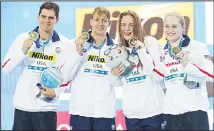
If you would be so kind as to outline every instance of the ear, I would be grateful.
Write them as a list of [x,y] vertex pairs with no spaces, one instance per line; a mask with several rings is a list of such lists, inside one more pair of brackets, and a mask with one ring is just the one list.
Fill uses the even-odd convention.
[[111,24],[111,21],[109,21],[109,23],[108,28]]
[[39,16],[40,16],[38,13],[37,19],[39,20]]
[[186,30],[186,26],[184,24],[182,27],[183,32],[184,34]]
[[56,24],[59,20],[59,17],[56,18]]
[[90,26],[92,26],[92,22],[93,22],[91,18],[90,20]]

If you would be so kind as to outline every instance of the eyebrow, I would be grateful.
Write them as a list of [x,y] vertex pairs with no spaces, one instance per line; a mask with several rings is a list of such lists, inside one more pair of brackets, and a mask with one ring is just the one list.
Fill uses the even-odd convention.
[[[127,23],[130,24],[135,24],[133,23]],[[123,24],[127,24],[125,23],[120,23]]]
[[180,25],[178,24],[167,24],[167,23],[164,25]]
[[41,14],[41,16],[45,17],[54,18],[56,16],[48,16]]

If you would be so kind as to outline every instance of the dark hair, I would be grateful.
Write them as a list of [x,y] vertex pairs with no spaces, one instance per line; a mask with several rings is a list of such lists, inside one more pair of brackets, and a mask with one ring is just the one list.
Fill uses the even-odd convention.
[[42,9],[53,10],[55,13],[55,15],[58,19],[59,15],[59,7],[56,3],[50,2],[46,2],[44,3],[40,6],[39,15],[41,14]]

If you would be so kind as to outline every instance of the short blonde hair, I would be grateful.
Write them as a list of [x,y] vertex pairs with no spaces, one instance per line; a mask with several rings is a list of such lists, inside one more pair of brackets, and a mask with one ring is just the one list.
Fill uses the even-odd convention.
[[100,16],[101,15],[106,15],[107,19],[110,20],[110,11],[105,7],[96,7],[93,12],[93,14],[92,12],[93,18],[96,13]]

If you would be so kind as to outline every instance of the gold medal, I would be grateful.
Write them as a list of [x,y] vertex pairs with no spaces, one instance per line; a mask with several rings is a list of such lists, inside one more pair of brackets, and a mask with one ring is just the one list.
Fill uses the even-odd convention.
[[172,49],[172,53],[175,55],[179,53],[181,50],[179,47],[173,47]]
[[31,31],[29,35],[31,39],[32,38],[35,42],[37,40],[39,36],[37,32],[33,31],[32,32]]
[[134,37],[130,39],[129,42],[130,45],[135,46],[135,45],[137,42],[138,38],[136,37]]
[[82,34],[84,36],[86,41],[88,40],[90,36],[89,37],[89,33],[84,30],[86,29],[83,29]]

